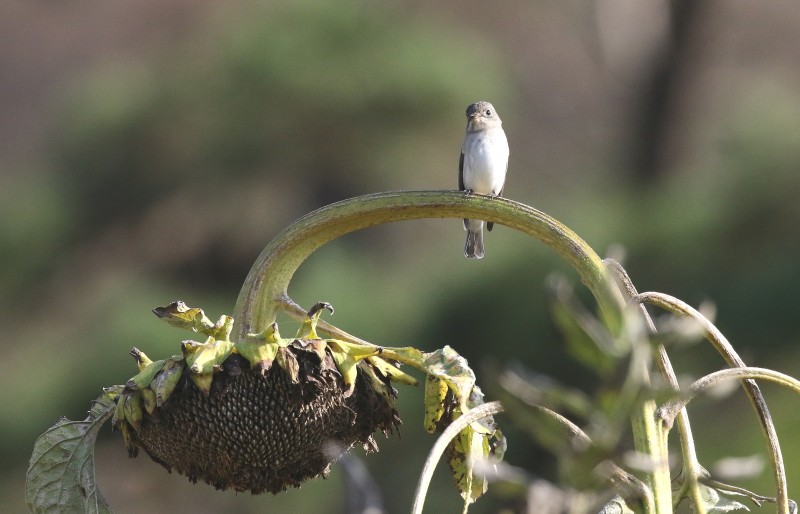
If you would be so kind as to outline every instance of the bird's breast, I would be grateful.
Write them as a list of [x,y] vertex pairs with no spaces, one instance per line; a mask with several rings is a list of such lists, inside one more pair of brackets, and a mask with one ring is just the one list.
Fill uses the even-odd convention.
[[463,149],[464,156],[463,171],[463,179],[465,188],[483,194],[499,194],[503,187],[507,168],[509,151],[507,141],[501,129],[481,132],[469,133],[465,139]]

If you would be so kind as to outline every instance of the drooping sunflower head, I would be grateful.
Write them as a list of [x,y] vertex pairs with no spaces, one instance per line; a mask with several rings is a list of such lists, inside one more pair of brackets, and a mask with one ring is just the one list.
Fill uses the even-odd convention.
[[[227,340],[230,324],[223,318],[216,324],[198,322],[203,312],[177,303],[156,312],[178,326],[185,321],[202,327],[210,337],[205,343],[183,342],[183,354],[154,363],[135,348],[132,353],[139,363],[140,373],[131,379],[118,395],[114,426],[122,432],[131,456],[135,456],[140,448],[169,470],[175,470],[194,481],[202,480],[220,489],[276,493],[328,472],[331,463],[353,445],[361,445],[368,451],[378,450],[373,434],[379,430],[387,434],[399,426],[400,420],[394,406],[394,393],[386,366],[392,365],[378,357],[379,347],[351,349],[348,343],[319,339],[312,325],[303,338],[281,339],[275,327],[238,345]],[[315,323],[318,313],[312,312],[309,317]]]

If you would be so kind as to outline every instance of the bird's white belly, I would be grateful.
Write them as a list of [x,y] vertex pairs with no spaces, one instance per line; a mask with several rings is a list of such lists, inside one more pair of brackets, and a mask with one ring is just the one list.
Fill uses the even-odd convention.
[[506,175],[508,159],[508,147],[504,137],[502,141],[487,137],[484,143],[473,142],[470,148],[464,148],[465,152],[463,168],[463,180],[465,188],[481,194],[499,194],[502,190]]

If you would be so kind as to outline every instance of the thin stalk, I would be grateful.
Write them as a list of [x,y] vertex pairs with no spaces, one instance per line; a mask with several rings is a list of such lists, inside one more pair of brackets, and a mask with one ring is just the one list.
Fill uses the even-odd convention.
[[[755,382],[749,379],[744,379],[741,384],[755,410],[768,446],[776,488],[776,500],[779,514],[789,514],[790,512],[785,471],[781,449],[773,421],[765,400],[759,388]],[[638,294],[632,301],[639,303],[647,303],[685,317],[689,317],[697,321],[703,329],[707,340],[711,343],[730,367],[741,368],[746,367],[743,361],[735,351],[731,345],[715,325],[698,311],[684,302],[667,294],[652,292]]]
[[[679,438],[683,463],[684,489],[688,489],[688,494],[695,512],[702,514],[706,512],[701,491],[698,484],[703,472],[697,455],[688,413],[682,406],[676,413]],[[605,259],[604,262],[613,273],[626,301],[631,302],[639,294],[629,276],[621,264],[612,259]],[[662,376],[671,389],[677,392],[680,388],[677,378],[666,350],[663,344],[658,344],[656,360]],[[638,308],[650,335],[657,335],[657,329],[645,306],[640,303]],[[669,423],[665,423],[665,439],[675,417],[674,415]],[[673,501],[675,507],[683,495],[679,493]],[[669,441],[665,440],[664,444],[667,445]]]
[[699,394],[719,384],[724,381],[733,379],[742,380],[748,379],[753,380],[764,380],[774,382],[784,386],[800,394],[800,381],[790,376],[770,369],[755,367],[735,367],[716,371],[702,377],[691,384],[686,395],[674,400],[667,402],[661,410],[668,417],[673,415],[679,409],[683,408]]

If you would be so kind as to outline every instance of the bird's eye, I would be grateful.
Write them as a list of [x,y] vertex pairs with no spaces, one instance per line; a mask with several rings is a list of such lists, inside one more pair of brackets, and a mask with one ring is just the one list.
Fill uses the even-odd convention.
[[492,114],[491,110],[486,110],[485,113],[487,116],[491,116]]

